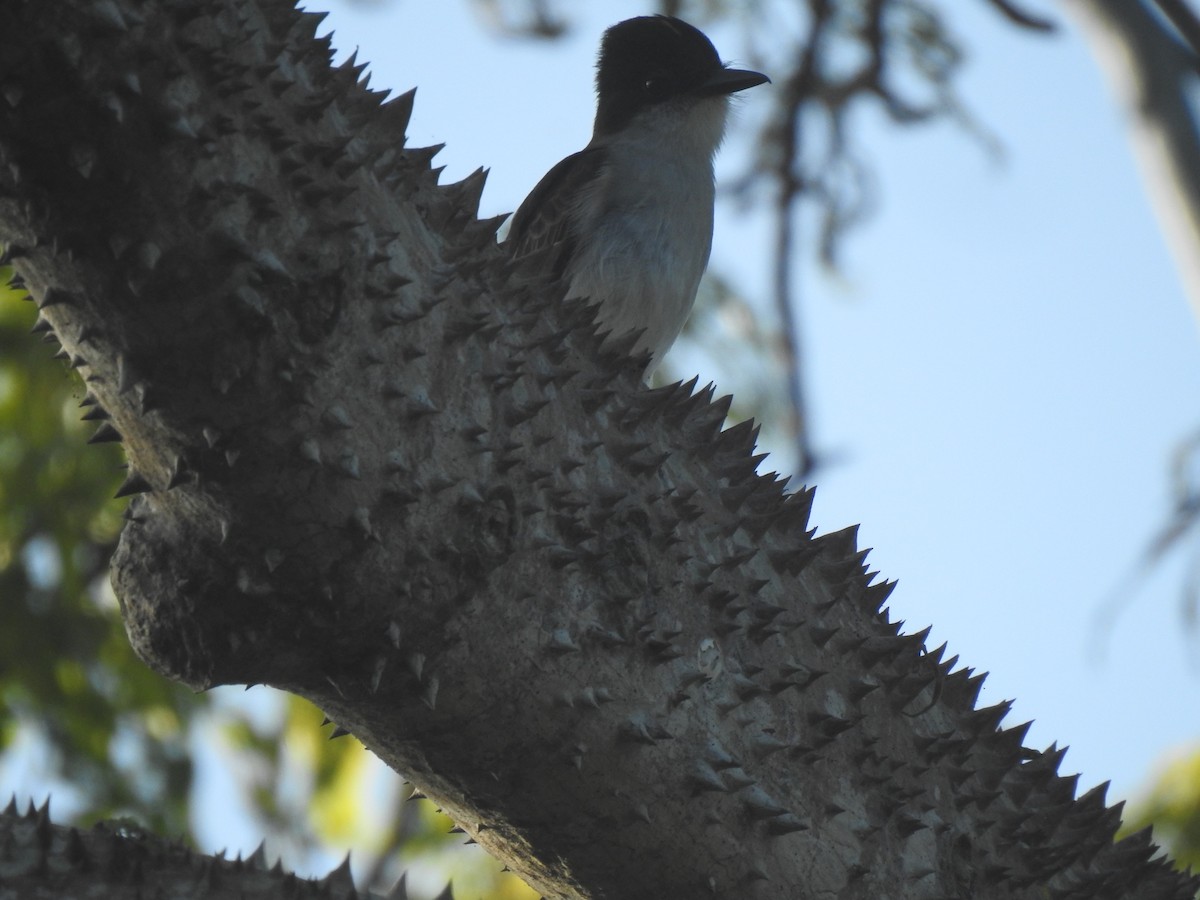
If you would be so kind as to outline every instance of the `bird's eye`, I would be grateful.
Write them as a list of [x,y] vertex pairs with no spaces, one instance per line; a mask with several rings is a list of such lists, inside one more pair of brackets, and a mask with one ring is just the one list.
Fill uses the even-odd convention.
[[643,92],[648,96],[654,99],[660,99],[666,96],[670,89],[670,80],[664,76],[652,76],[645,79],[642,85]]

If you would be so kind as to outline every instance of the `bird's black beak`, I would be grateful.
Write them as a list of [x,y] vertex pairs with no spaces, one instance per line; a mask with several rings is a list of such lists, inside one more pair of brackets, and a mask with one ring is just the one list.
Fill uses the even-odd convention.
[[762,73],[756,71],[726,68],[722,67],[715,72],[699,86],[700,93],[704,95],[711,95],[732,94],[770,81],[769,77]]

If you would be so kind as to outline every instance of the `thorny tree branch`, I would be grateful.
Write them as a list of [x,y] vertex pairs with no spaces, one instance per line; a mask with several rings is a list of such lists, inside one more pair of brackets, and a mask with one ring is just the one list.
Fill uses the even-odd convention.
[[[441,805],[465,832],[549,897],[1084,897],[1193,898],[1197,884],[1157,859],[1148,832],[1114,843],[1120,808],[1106,806],[1104,785],[1076,797],[1076,779],[1057,775],[1063,751],[1025,748],[1026,725],[1000,728],[1011,704],[976,707],[983,679],[889,617],[889,583],[873,583],[851,529],[815,537],[808,525],[811,497],[760,473],[750,422],[721,430],[729,404],[681,383],[647,392],[624,346],[605,356],[587,306],[561,303],[561,289],[517,283],[494,245],[498,221],[475,218],[484,175],[439,185],[430,149],[405,145],[412,93],[384,102],[352,61],[333,68],[317,15],[296,13],[289,0],[164,1],[12,3],[15,43],[0,65],[0,239],[71,365],[82,370],[104,439],[121,441],[130,466],[118,496],[135,496],[112,568],[134,649],[161,672],[198,688],[220,683],[268,683],[308,698]],[[36,875],[51,871],[45,828],[29,855]]]

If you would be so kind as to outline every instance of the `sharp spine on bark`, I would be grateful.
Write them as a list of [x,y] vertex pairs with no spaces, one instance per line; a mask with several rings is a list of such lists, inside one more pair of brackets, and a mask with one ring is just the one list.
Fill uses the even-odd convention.
[[548,651],[553,653],[560,654],[579,652],[581,649],[580,645],[573,639],[567,629],[562,627],[554,629],[547,646]]
[[424,667],[426,659],[425,654],[418,651],[410,654],[407,659],[409,669],[419,683],[423,680]]
[[88,440],[88,444],[95,444],[115,442],[120,442],[123,438],[111,422],[106,421],[101,423],[97,430]]
[[299,451],[302,458],[316,465],[322,465],[322,459],[319,441],[314,437],[309,436],[300,443]]
[[688,773],[687,780],[691,787],[693,794],[708,792],[728,793],[730,789],[724,782],[721,777],[711,766],[704,762],[700,762]]
[[439,685],[439,679],[436,675],[432,675],[427,678],[420,700],[431,710],[435,710],[437,696]]
[[119,488],[113,498],[118,499],[123,497],[146,492],[153,490],[153,488],[143,475],[135,470],[130,469],[129,474]]
[[370,509],[364,506],[360,506],[355,509],[351,517],[351,521],[355,528],[366,538],[379,541],[380,539],[371,522]]
[[358,457],[351,449],[345,448],[338,459],[337,466],[338,470],[346,477],[355,480],[361,479],[360,469]]
[[166,487],[168,491],[174,489],[186,481],[191,471],[185,458],[182,454],[176,455],[171,474]]
[[50,287],[38,298],[36,298],[36,306],[39,311],[55,305],[66,304],[73,302],[72,295],[66,291],[55,287]]

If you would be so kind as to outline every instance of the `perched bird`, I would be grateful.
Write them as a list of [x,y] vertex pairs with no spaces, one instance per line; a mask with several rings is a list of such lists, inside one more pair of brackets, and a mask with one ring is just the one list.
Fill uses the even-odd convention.
[[514,214],[507,243],[516,262],[565,281],[568,298],[587,298],[599,304],[598,322],[616,338],[640,331],[634,352],[650,352],[647,378],[678,335],[693,305],[699,281],[708,261],[712,242],[714,190],[713,159],[723,137],[731,94],[770,81],[765,74],[724,66],[710,40],[701,31],[673,16],[647,16],[625,20],[609,28],[602,38],[596,74],[597,108],[592,137],[586,148],[563,159],[543,177]]

